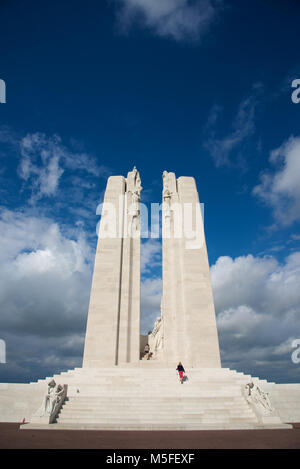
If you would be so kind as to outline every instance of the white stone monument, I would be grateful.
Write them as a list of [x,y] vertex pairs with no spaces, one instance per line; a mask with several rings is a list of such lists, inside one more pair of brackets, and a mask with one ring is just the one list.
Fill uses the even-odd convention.
[[[300,384],[275,384],[221,367],[216,321],[202,217],[195,181],[190,177],[176,178],[174,173],[165,171],[163,175],[162,246],[162,264],[163,290],[160,316],[156,321],[152,332],[140,340],[140,203],[141,179],[135,166],[127,177],[113,176],[108,179],[102,211],[89,306],[83,362],[83,366],[28,384],[0,383],[0,421],[31,422],[22,428],[62,428],[121,430],[174,430],[276,428],[290,428],[287,422],[300,422]],[[180,360],[183,364],[188,378],[183,386],[177,384],[176,366]],[[152,355],[150,360],[141,360],[140,348],[148,341]]]
[[[188,177],[176,178],[174,173],[165,172],[163,174],[163,208],[162,212],[163,254],[163,277],[162,318],[157,323],[149,337],[152,359],[168,362],[173,361],[183,361],[188,366],[221,367],[215,314],[200,204],[194,178]],[[141,180],[138,172],[134,166],[133,172],[129,172],[126,179],[121,176],[110,177],[107,184],[100,226],[91,292],[86,335],[83,367],[98,367],[138,362],[140,355],[140,205]]]

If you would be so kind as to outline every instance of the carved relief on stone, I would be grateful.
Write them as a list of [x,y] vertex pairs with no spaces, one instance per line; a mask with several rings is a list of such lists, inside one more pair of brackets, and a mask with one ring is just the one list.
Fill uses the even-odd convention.
[[158,317],[154,325],[154,327],[151,333],[148,338],[151,354],[151,358],[153,359],[157,358],[157,357],[159,353],[163,348],[163,340],[164,336],[163,331],[163,319],[162,317]]
[[127,180],[127,213],[129,217],[128,224],[129,222],[128,231],[129,237],[138,230],[138,219],[140,215],[140,194],[142,189],[140,176],[135,166],[134,166],[133,170],[128,173]]
[[63,385],[58,384],[58,386],[53,378],[48,384],[48,387],[41,406],[34,415],[31,419],[31,422],[35,422],[52,423],[56,417],[58,412],[64,401],[67,395],[67,385],[61,386]]
[[171,199],[171,194],[169,184],[169,178],[168,173],[169,172],[165,171],[163,173],[163,200],[165,201],[169,201],[167,200]]
[[275,410],[272,405],[269,398],[268,394],[264,392],[261,388],[252,382],[247,384],[245,387],[246,394],[246,398],[249,403],[256,407],[260,414],[267,415],[271,413]]
[[166,170],[163,173],[163,190],[162,197],[163,201],[162,208],[162,215],[165,223],[163,225],[163,234],[166,238],[170,237],[171,224],[172,208],[172,193],[170,189],[169,180],[169,174]]
[[140,193],[142,189],[140,175],[135,166],[134,167],[132,171],[128,173],[127,180],[127,192],[130,193],[137,193],[138,197],[140,197]]

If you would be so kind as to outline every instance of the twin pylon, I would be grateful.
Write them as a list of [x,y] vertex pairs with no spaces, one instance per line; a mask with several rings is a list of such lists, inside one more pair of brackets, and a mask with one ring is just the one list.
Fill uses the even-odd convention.
[[[202,367],[213,368],[221,366],[215,314],[203,224],[198,195],[194,177],[181,177],[176,179],[175,173],[164,171],[163,175],[162,232],[162,268],[163,286],[161,319],[162,337],[160,354],[156,359],[167,363],[181,361],[190,367]],[[111,176],[108,180],[102,210],[91,291],[86,333],[83,366],[88,368],[137,363],[140,358],[140,239],[141,235],[140,206],[141,181],[139,173],[135,168],[126,176]]]

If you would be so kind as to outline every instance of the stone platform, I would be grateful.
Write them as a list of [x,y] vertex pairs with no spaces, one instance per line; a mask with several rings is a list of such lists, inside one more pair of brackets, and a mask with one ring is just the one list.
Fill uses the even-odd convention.
[[[280,385],[256,378],[225,368],[196,368],[186,369],[187,380],[180,385],[174,365],[148,361],[142,361],[133,366],[118,366],[99,369],[79,368],[25,385],[9,384],[5,393],[0,389],[0,397],[1,421],[22,421],[22,416],[30,423],[20,428],[27,429],[86,429],[109,430],[189,430],[290,428],[289,422],[300,421],[300,385]],[[68,398],[60,411],[54,424],[40,425],[32,416],[39,407],[47,388],[47,383],[53,378],[59,384],[68,384]],[[269,395],[270,400],[276,411],[262,418],[247,401],[242,390],[248,382],[253,382]],[[4,393],[6,397],[7,407],[2,406]],[[22,409],[21,395],[27,407]],[[12,408],[9,401],[19,403]]]

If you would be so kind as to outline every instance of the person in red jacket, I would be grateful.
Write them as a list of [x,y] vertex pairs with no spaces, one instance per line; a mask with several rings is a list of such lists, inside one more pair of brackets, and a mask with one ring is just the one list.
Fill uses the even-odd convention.
[[179,377],[181,384],[183,384],[184,375],[185,371],[183,366],[181,362],[180,361],[176,369],[178,371]]

